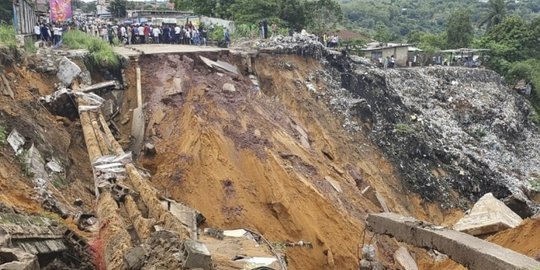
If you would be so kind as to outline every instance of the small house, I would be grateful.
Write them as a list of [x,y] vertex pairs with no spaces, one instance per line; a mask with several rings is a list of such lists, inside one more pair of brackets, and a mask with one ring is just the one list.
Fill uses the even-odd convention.
[[374,63],[378,63],[382,60],[387,57],[391,57],[392,55],[395,57],[396,65],[403,67],[407,66],[409,49],[410,44],[384,44],[378,43],[380,44],[372,44],[368,48],[360,50],[364,55],[364,57],[369,58]]

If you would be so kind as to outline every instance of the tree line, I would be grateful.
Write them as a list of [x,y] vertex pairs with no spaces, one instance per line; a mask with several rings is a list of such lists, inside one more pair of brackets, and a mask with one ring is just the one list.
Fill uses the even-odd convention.
[[175,4],[175,9],[182,10],[193,10],[196,14],[233,20],[238,24],[255,24],[264,19],[268,20],[271,24],[275,23],[281,27],[286,27],[296,31],[304,29],[319,34],[334,30],[343,18],[340,4],[334,0],[231,0],[169,0]]

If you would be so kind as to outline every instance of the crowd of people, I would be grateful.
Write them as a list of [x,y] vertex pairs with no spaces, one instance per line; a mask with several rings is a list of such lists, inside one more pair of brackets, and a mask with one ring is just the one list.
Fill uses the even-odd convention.
[[41,23],[37,23],[34,27],[34,32],[36,40],[40,40],[47,43],[51,42],[53,46],[58,46],[61,42],[63,33],[69,30],[70,26],[66,24],[51,24]]
[[146,24],[133,24],[129,25],[119,24],[114,25],[110,24],[84,24],[81,28],[81,30],[93,36],[100,37],[105,41],[113,44],[116,39],[122,44],[175,44],[198,45],[202,45],[206,46],[208,42],[208,30],[202,26],[195,26],[189,21],[184,25],[178,25],[164,24],[161,26],[157,26]]

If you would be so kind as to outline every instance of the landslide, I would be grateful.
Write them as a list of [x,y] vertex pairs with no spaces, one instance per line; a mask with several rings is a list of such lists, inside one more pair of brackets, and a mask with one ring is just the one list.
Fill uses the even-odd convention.
[[[51,93],[55,90],[51,85],[56,79],[49,75],[35,72],[27,69],[23,67],[10,66],[2,70],[10,82],[14,94],[14,99],[4,95],[0,95],[0,124],[6,133],[6,137],[14,130],[20,133],[26,140],[23,149],[27,150],[32,144],[39,151],[43,159],[47,162],[53,159],[57,160],[64,169],[64,176],[53,179],[48,179],[45,184],[47,192],[51,193],[54,198],[66,206],[69,211],[74,212],[76,207],[72,203],[77,199],[81,199],[84,203],[82,211],[92,212],[93,190],[92,172],[90,168],[79,124],[67,118],[53,115],[41,105],[37,98]],[[37,185],[28,164],[21,156],[16,156],[14,150],[6,143],[0,145],[0,203],[20,213],[33,214],[44,214],[48,212],[43,209],[42,198],[36,188]]]
[[[417,195],[408,192],[400,182],[395,168],[363,131],[352,133],[343,128],[346,118],[333,112],[324,98],[308,89],[315,87],[322,93],[335,86],[324,80],[313,78],[312,72],[324,69],[318,60],[296,56],[284,56],[259,54],[252,65],[260,82],[260,92],[245,75],[235,75],[210,69],[195,55],[143,56],[139,60],[143,73],[141,86],[144,90],[147,124],[146,137],[157,149],[156,156],[144,156],[139,160],[152,174],[151,180],[164,194],[199,210],[207,219],[207,226],[228,229],[247,227],[258,231],[274,243],[310,241],[314,248],[287,248],[287,255],[290,269],[357,269],[360,245],[369,240],[378,243],[378,253],[387,264],[393,265],[392,251],[397,245],[385,238],[363,237],[366,213],[383,211],[379,200],[360,192],[367,187],[377,192],[391,211],[414,216],[437,223],[450,224],[460,216],[460,211],[443,211],[438,204],[423,203]],[[219,59],[242,66],[238,56],[222,55]],[[235,90],[223,90],[224,83],[232,84]]]

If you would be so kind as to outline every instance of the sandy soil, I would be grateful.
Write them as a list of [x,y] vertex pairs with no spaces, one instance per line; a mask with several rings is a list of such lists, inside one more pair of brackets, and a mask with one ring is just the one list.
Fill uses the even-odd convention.
[[[302,83],[312,70],[320,67],[316,61],[294,56],[258,56],[255,67],[263,92],[257,92],[246,77],[214,72],[202,64],[200,60],[173,56],[146,56],[140,59],[143,70],[143,84],[148,122],[147,139],[156,145],[158,153],[156,157],[143,159],[141,163],[153,173],[152,180],[164,194],[198,209],[207,217],[207,226],[228,229],[244,227],[255,229],[274,242],[307,240],[313,243],[314,249],[290,248],[287,252],[290,269],[357,269],[358,251],[362,243],[366,214],[382,211],[374,202],[361,195],[360,190],[368,185],[375,188],[384,198],[392,211],[415,216],[438,223],[450,223],[461,215],[458,209],[447,216],[437,205],[421,203],[416,195],[407,193],[402,187],[392,165],[369,140],[365,134],[349,134],[341,128],[341,121],[324,104],[310,93]],[[376,242],[385,261],[392,265],[392,249],[398,247],[393,241],[383,237],[372,238],[369,234],[364,240],[371,239]],[[183,94],[169,96],[165,94],[180,81]],[[221,90],[224,83],[235,84],[236,92],[226,93]],[[279,69],[285,61],[294,64],[294,70]],[[341,192],[331,185],[334,180]],[[237,59],[223,57],[231,63]],[[327,87],[321,82],[320,88]]]
[[[9,134],[14,128],[27,139],[26,150],[33,142],[47,160],[54,156],[60,160],[66,169],[66,178],[59,183],[49,183],[49,189],[58,200],[75,212],[74,200],[78,198],[82,199],[84,203],[82,210],[89,213],[93,211],[93,196],[89,191],[93,190],[92,173],[79,125],[66,118],[54,116],[39,104],[38,97],[54,92],[53,82],[57,81],[55,77],[36,73],[22,68],[10,68],[5,70],[5,74],[9,79],[15,95],[15,100],[0,94],[0,122]],[[0,202],[23,213],[41,214],[45,212],[39,202],[30,176],[25,173],[24,166],[8,144],[0,145]],[[65,222],[72,228],[76,228],[71,220]]]

